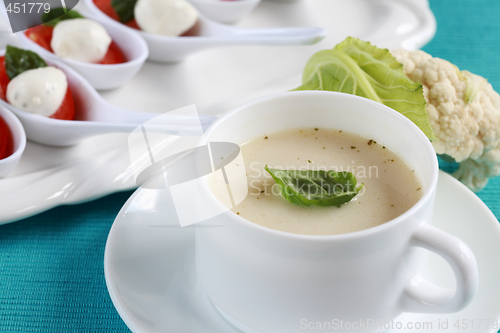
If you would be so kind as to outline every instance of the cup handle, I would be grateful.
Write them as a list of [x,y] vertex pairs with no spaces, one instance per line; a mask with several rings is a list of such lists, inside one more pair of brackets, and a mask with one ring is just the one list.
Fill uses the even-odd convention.
[[439,255],[445,259],[451,267],[454,273],[456,280],[456,290],[439,287],[425,279],[419,274],[414,275],[406,286],[403,294],[402,303],[402,312],[427,313],[447,313],[456,312],[464,308],[469,304],[477,290],[478,286],[478,270],[475,257],[470,249],[466,244],[456,237],[426,223],[422,223],[414,233],[410,242],[410,246],[422,247]]

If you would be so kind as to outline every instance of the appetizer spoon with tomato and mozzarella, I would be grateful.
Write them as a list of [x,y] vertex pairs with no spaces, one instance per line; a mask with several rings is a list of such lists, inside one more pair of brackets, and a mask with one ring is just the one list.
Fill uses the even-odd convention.
[[26,47],[40,54],[45,59],[60,59],[80,73],[97,89],[110,89],[118,87],[130,79],[140,70],[148,55],[148,49],[145,41],[132,31],[118,24],[114,24],[98,18],[86,18],[76,11],[72,10],[65,13],[63,8],[54,8],[41,16],[42,24],[17,34]]
[[[63,63],[43,59],[37,54],[31,51],[19,49],[8,45],[5,52],[0,51],[0,105],[4,106],[14,112],[23,125],[28,139],[44,144],[55,146],[66,146],[75,144],[88,137],[100,134],[119,132],[130,132],[148,120],[161,115],[133,111],[122,109],[106,102],[84,78]],[[179,115],[163,117],[163,123],[159,124],[156,130],[166,133],[181,135],[198,134],[198,129],[200,125],[204,128],[208,127],[216,118],[215,116],[192,117]]]
[[130,30],[138,32],[145,40],[148,45],[150,53],[148,59],[161,62],[169,62],[178,61],[193,53],[209,48],[232,45],[305,45],[317,43],[327,34],[323,28],[307,27],[279,28],[269,29],[247,29],[234,27],[216,22],[199,13],[187,0],[85,0],[87,6],[96,17],[119,22]]

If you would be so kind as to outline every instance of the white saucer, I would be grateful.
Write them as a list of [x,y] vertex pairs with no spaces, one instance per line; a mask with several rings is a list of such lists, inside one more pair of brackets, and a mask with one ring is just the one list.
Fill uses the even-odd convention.
[[[120,211],[111,229],[106,246],[104,265],[107,286],[112,300],[122,319],[133,332],[201,332],[234,333],[240,332],[228,324],[217,312],[205,294],[197,278],[194,263],[194,228],[180,228],[172,214],[172,205],[165,191],[138,189]],[[447,174],[440,172],[434,218],[434,225],[460,238],[468,244],[475,254],[478,262],[480,278],[479,290],[471,304],[460,312],[452,314],[404,314],[393,321],[395,325],[398,321],[403,325],[421,323],[432,323],[432,329],[412,329],[411,332],[441,333],[448,332],[497,332],[499,328],[492,327],[491,320],[500,320],[500,226],[495,217],[482,201],[462,184]],[[451,270],[441,258],[430,254],[425,276],[439,285],[451,286],[455,283]],[[458,329],[454,326],[458,321],[469,326]],[[447,321],[448,329],[437,326]],[[402,330],[391,329],[386,332],[394,333]]]

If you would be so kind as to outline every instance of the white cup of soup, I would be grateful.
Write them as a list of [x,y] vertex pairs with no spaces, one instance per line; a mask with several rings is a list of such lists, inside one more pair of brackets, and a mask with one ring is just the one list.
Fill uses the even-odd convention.
[[[310,323],[322,323],[340,331],[340,322],[349,323],[349,329],[358,332],[380,332],[380,324],[391,321],[404,312],[429,313],[446,313],[459,311],[468,305],[477,290],[478,274],[475,257],[467,245],[459,239],[432,226],[432,217],[438,174],[437,157],[430,142],[417,126],[396,111],[368,99],[341,93],[309,91],[283,93],[255,100],[236,108],[216,121],[204,134],[207,142],[230,142],[240,145],[240,158],[230,168],[245,167],[246,181],[229,183],[232,194],[239,192],[248,193],[229,204],[222,199],[227,187],[208,176],[199,183],[199,196],[222,213],[196,226],[196,267],[198,276],[210,300],[225,319],[243,332],[278,333],[304,332]],[[283,199],[273,180],[264,169],[265,165],[278,169],[327,170],[351,171],[364,187],[351,201],[336,206],[300,206]],[[448,289],[437,286],[423,278],[420,274],[428,250],[445,258],[453,270],[457,282],[455,287]]]

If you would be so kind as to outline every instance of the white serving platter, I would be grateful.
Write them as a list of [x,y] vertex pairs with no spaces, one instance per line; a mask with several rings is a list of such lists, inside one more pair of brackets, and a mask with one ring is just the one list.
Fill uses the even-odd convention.
[[[435,19],[428,6],[427,0],[303,0],[292,3],[264,1],[237,26],[246,27],[318,26],[328,30],[327,37],[318,44],[309,46],[234,46],[207,50],[193,55],[184,61],[176,64],[162,64],[147,62],[137,76],[123,86],[115,90],[100,92],[106,100],[118,106],[136,111],[162,113],[195,103],[200,113],[221,114],[235,106],[251,99],[270,94],[290,90],[300,85],[301,72],[308,58],[317,51],[332,48],[346,37],[353,36],[368,40],[379,47],[417,49],[426,44],[434,35],[436,28]],[[111,193],[136,187],[130,165],[127,143],[128,134],[113,134],[94,137],[72,147],[56,148],[28,142],[25,152],[17,168],[5,178],[0,180],[0,224],[12,222],[40,213],[58,205],[78,203],[95,199]],[[6,33],[0,32],[0,48],[15,41]],[[86,9],[80,2],[76,9],[85,14]],[[178,138],[173,144],[184,144]]]

